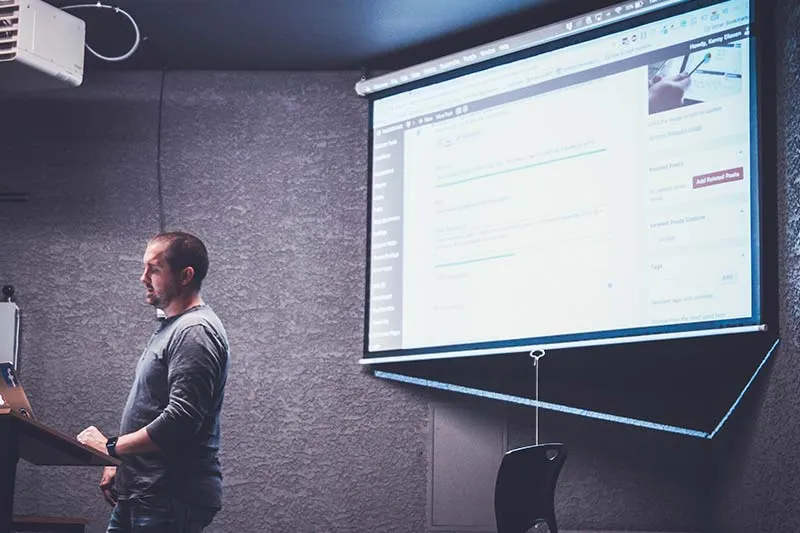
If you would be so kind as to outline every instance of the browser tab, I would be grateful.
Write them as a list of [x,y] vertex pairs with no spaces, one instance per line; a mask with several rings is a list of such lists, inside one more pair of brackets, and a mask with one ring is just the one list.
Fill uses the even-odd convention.
[[[383,89],[376,89],[377,83],[388,83],[387,87],[394,87],[436,75],[442,72],[454,71],[462,67],[529,48],[567,36],[587,31],[609,24],[613,24],[631,17],[635,17],[652,10],[660,9],[672,5],[682,3],[689,0],[634,0],[610,6],[599,12],[591,12],[570,21],[564,21],[526,32],[510,38],[424,63],[398,73],[383,75],[370,80],[361,81],[356,84],[356,90],[362,94],[367,86],[372,87],[371,93],[378,92]],[[399,80],[392,84],[392,78]],[[405,75],[405,79],[400,76]]]

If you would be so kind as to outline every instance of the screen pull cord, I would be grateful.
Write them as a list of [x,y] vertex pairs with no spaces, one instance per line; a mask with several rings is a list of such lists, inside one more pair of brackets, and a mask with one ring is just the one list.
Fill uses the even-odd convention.
[[546,351],[542,348],[532,349],[529,355],[534,360],[535,374],[535,444],[539,446],[539,375],[540,359],[546,355]]

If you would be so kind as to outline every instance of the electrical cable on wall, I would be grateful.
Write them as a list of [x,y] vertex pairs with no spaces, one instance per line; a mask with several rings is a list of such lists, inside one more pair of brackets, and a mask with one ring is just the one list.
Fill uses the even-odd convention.
[[112,9],[116,13],[121,14],[127,18],[131,23],[135,33],[135,37],[134,42],[129,51],[122,55],[114,57],[109,57],[98,53],[87,44],[85,46],[94,56],[102,60],[110,62],[116,62],[123,61],[131,57],[137,50],[141,42],[141,34],[138,26],[134,18],[127,12],[121,8],[104,4],[98,2],[94,4],[80,4],[63,6],[61,9],[65,10],[86,9]]
[[157,150],[156,165],[158,192],[158,208],[159,232],[165,231],[165,217],[163,193],[162,162],[162,132],[163,118],[164,90],[166,78],[166,70],[162,70],[161,75],[159,98],[157,136]]

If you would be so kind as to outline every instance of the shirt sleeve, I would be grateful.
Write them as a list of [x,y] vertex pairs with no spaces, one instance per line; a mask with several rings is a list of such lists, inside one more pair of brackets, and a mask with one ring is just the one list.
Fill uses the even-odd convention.
[[176,340],[171,348],[168,363],[168,380],[169,396],[168,405],[158,417],[146,426],[146,431],[155,444],[163,450],[173,449],[191,440],[199,431],[213,405],[220,386],[226,355],[223,348],[215,341],[211,333],[201,324],[189,326]]

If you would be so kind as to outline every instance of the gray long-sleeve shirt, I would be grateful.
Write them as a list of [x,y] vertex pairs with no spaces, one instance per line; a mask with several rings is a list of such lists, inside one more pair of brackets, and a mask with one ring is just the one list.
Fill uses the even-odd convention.
[[145,427],[151,439],[161,448],[159,452],[127,456],[123,458],[117,477],[117,491],[121,499],[131,499],[149,495],[165,495],[198,505],[221,508],[222,477],[218,455],[220,440],[220,415],[228,369],[229,346],[225,330],[220,320],[208,305],[200,305],[162,321],[151,337],[138,363],[135,378],[122,416],[120,434],[128,434]]

